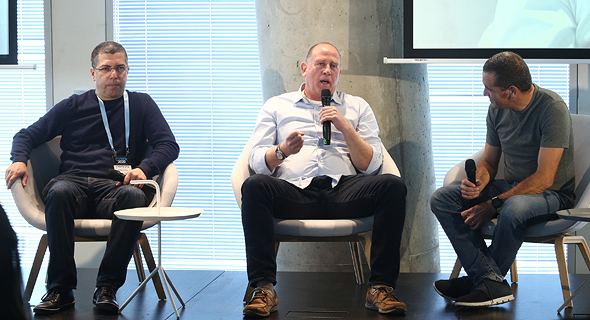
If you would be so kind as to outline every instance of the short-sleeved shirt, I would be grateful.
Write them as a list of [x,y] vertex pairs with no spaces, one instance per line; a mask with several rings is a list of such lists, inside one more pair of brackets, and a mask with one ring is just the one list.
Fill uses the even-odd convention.
[[489,108],[487,118],[487,134],[486,141],[489,145],[502,148],[505,163],[504,180],[521,182],[536,172],[538,164],[538,156],[540,148],[565,148],[559,164],[553,184],[549,189],[569,195],[573,199],[575,184],[574,151],[573,131],[570,113],[563,99],[554,92],[534,85],[534,93],[529,105],[521,112],[508,109],[501,109]]

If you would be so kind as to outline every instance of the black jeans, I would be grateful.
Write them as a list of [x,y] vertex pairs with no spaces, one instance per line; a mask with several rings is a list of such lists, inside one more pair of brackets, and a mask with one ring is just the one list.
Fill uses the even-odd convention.
[[343,176],[335,188],[331,187],[332,178],[328,177],[316,177],[307,188],[301,189],[283,180],[269,176],[257,174],[247,178],[242,187],[242,221],[244,230],[247,260],[247,270],[250,286],[255,286],[258,281],[265,280],[276,284],[276,262],[274,242],[274,230],[273,217],[288,219],[337,219],[358,218],[374,215],[371,254],[371,274],[368,283],[372,285],[384,284],[395,288],[400,266],[400,245],[405,217],[405,199],[407,190],[403,180],[399,177],[389,174],[370,176],[361,174],[348,176]]
[[147,206],[148,200],[144,192],[140,189],[131,185],[116,186],[116,181],[109,179],[79,176],[75,175],[60,175],[49,182],[43,191],[46,206],[45,213],[47,228],[48,242],[50,253],[48,271],[48,289],[61,288],[75,289],[77,285],[76,268],[74,257],[74,219],[112,219],[111,230],[107,240],[107,247],[98,272],[96,286],[105,286],[117,289],[124,284],[128,265],[141,230],[142,222],[118,219],[113,213],[118,210]]

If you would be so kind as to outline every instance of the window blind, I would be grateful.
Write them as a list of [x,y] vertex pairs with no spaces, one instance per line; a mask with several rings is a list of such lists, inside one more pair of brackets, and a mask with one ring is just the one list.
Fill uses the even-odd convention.
[[[197,219],[163,223],[163,260],[168,269],[210,269],[245,270],[245,257],[241,215],[231,188],[230,176],[234,164],[250,136],[262,102],[255,11],[255,1],[190,0],[185,1],[114,0],[114,38],[128,50],[130,69],[127,86],[129,90],[147,92],[157,102],[170,125],[180,146],[180,156],[175,163],[178,168],[180,179],[178,191],[173,206],[201,207],[205,212]],[[150,242],[156,243],[156,229],[147,231]]]
[[[455,165],[480,149],[485,145],[486,126],[485,120],[489,104],[488,98],[482,95],[484,88],[481,81],[483,65],[453,64],[428,64],[428,75],[430,95],[433,155],[437,188],[441,186],[446,172]],[[553,245],[543,244],[524,243],[517,255],[518,269],[520,273],[558,273]],[[543,64],[541,65],[529,65],[534,83],[558,93],[569,106],[569,65],[557,65]],[[441,272],[450,272],[456,260],[456,255],[445,233],[439,225],[439,241],[441,265]]]
[[[3,173],[11,163],[10,156],[13,135],[21,129],[31,124],[46,112],[44,28],[44,17],[43,0],[18,0],[17,5],[17,24],[18,34],[17,41],[19,65],[29,65],[36,64],[36,69],[17,70],[13,69],[0,69],[0,165]],[[19,213],[14,203],[10,190],[3,187],[0,190],[0,201],[7,214],[12,227],[18,236],[21,262],[24,267],[30,267],[42,232],[28,224]]]

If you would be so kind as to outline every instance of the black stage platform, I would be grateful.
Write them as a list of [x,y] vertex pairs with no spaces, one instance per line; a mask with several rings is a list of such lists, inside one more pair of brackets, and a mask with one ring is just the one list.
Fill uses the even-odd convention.
[[[543,275],[520,274],[518,284],[513,284],[515,301],[494,307],[469,309],[454,307],[451,302],[442,298],[433,290],[432,282],[449,274],[400,274],[396,296],[408,305],[406,316],[384,316],[364,307],[367,285],[356,285],[353,273],[309,273],[279,272],[276,290],[280,300],[278,312],[272,314],[268,319],[421,319],[471,319],[475,320],[532,319],[536,320],[555,319],[590,319],[590,286],[586,287],[574,301],[574,308],[567,308],[558,315],[556,311],[563,301],[557,274]],[[168,274],[187,305],[180,310],[181,319],[242,319],[243,297],[247,281],[245,272],[203,271],[182,271],[170,270]],[[125,319],[176,319],[172,304],[167,300],[158,300],[153,285],[149,283],[119,315],[100,315],[93,307],[92,296],[97,269],[78,269],[79,286],[75,292],[76,307],[58,315],[46,316],[35,316],[34,319],[86,320]],[[126,284],[117,293],[118,302],[122,304],[138,285],[136,272],[129,270]],[[32,304],[38,303],[45,290],[40,278],[31,299]],[[589,275],[571,275],[572,287],[577,288]],[[28,270],[23,270],[26,275]]]

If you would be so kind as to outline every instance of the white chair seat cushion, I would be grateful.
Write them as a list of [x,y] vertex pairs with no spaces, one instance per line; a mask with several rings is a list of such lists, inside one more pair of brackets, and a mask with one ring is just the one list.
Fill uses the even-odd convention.
[[295,236],[326,237],[345,236],[354,235],[372,230],[373,224],[374,216],[354,219],[315,220],[274,219],[275,234],[279,234]]
[[[573,230],[579,222],[570,220],[559,219],[541,222],[527,227],[525,237],[530,238],[541,237],[566,233],[573,232]],[[497,219],[494,219],[485,225],[481,228],[481,232],[486,235],[492,235],[495,227],[497,223]]]

